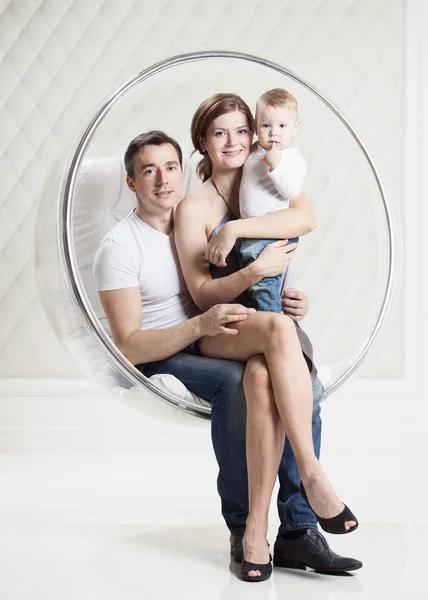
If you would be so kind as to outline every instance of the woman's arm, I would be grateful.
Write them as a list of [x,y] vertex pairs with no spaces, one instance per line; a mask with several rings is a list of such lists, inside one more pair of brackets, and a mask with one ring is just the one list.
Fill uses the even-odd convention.
[[209,263],[204,257],[207,244],[207,236],[204,211],[194,197],[188,197],[181,201],[176,209],[174,227],[175,240],[181,267],[186,284],[194,301],[201,310],[206,310],[217,303],[226,303],[235,299],[244,291],[261,279],[254,264],[224,278],[212,279],[209,269]]
[[289,208],[283,209],[258,217],[252,217],[245,219],[239,219],[228,224],[230,228],[236,236],[236,238],[270,238],[287,239],[304,235],[311,232],[316,227],[316,221],[314,211],[305,194],[302,192],[290,200]]
[[218,266],[223,266],[237,238],[254,238],[258,239],[269,238],[287,239],[304,235],[312,231],[316,225],[316,221],[314,211],[305,194],[302,192],[295,197],[291,199],[289,208],[279,210],[262,216],[239,219],[225,224],[217,235],[211,239],[206,250],[205,256],[209,261]]
[[293,251],[293,247],[289,246],[290,252],[286,253],[285,248],[285,242],[281,241],[271,244],[263,251],[258,259],[246,267],[230,275],[216,279],[212,279],[209,269],[209,263],[204,257],[207,245],[207,233],[204,212],[196,197],[188,197],[179,203],[176,210],[174,230],[175,234],[175,240],[182,270],[188,289],[194,301],[201,310],[206,310],[214,305],[231,302],[246,290],[264,277],[271,276],[284,272],[290,261]]

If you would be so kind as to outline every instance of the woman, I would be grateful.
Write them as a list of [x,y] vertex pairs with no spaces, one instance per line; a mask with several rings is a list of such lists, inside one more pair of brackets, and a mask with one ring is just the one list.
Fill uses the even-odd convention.
[[[313,211],[303,193],[290,201],[290,208],[260,217],[239,220],[239,188],[243,164],[250,153],[253,135],[253,120],[250,109],[240,97],[232,94],[217,94],[201,104],[194,116],[191,130],[194,147],[204,156],[198,170],[204,181],[194,194],[184,199],[177,207],[175,222],[176,243],[183,273],[189,290],[196,304],[204,311],[216,304],[232,302],[263,277],[276,275],[285,271],[296,245],[287,246],[284,237],[296,237],[309,232],[314,226]],[[256,362],[258,371],[258,381],[265,381],[255,389],[247,377],[244,383],[247,406],[247,455],[249,490],[249,512],[243,544],[244,552],[241,574],[245,580],[255,581],[269,578],[271,571],[270,557],[266,541],[269,505],[286,435],[289,439],[298,464],[302,482],[302,490],[323,528],[335,533],[346,533],[356,528],[356,519],[336,495],[314,453],[311,428],[312,396],[310,377],[293,322],[288,316],[258,311],[233,327],[240,332],[235,336],[220,335],[201,339],[200,349],[203,356]],[[268,245],[256,261],[242,270],[238,270],[230,251],[238,237],[265,238],[279,238],[279,242]],[[219,268],[210,268],[209,261]]]

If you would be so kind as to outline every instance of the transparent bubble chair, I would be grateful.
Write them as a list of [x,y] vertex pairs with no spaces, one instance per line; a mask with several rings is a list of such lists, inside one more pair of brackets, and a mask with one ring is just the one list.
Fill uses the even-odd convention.
[[[391,310],[400,272],[400,234],[394,199],[365,142],[348,121],[321,93],[286,68],[257,57],[233,52],[211,51],[186,54],[165,60],[143,71],[105,99],[89,117],[72,147],[65,149],[49,175],[39,205],[36,238],[37,277],[41,298],[52,327],[83,373],[119,397],[160,418],[186,414],[210,418],[210,402],[192,394],[172,376],[155,376],[148,380],[119,352],[111,338],[92,275],[93,257],[103,236],[135,207],[135,197],[127,187],[122,157],[130,139],[151,128],[164,130],[181,144],[184,157],[191,157],[189,128],[193,113],[204,99],[217,92],[236,92],[254,109],[257,98],[266,90],[276,87],[286,88],[297,97],[302,128],[296,143],[308,162],[305,191],[315,207],[317,227],[310,235],[302,237],[293,261],[294,285],[310,296],[311,308],[302,325],[314,344],[316,363],[327,394],[337,390],[362,363]],[[199,183],[195,169],[199,157],[185,158],[183,195],[189,194]]]

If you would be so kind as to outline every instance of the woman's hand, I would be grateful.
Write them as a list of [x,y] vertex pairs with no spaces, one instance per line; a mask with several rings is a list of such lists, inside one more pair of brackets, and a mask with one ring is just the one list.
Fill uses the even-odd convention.
[[237,329],[227,327],[228,324],[232,324],[234,322],[240,322],[247,319],[248,315],[255,312],[255,309],[251,308],[247,308],[239,304],[219,304],[212,307],[200,316],[200,336],[216,336],[220,334],[232,335],[236,335],[239,333]]
[[265,277],[272,277],[284,273],[290,262],[298,245],[298,243],[287,244],[288,240],[278,240],[267,245],[254,262],[249,266],[256,270],[257,275],[261,279]]
[[281,299],[282,311],[289,316],[296,322],[301,320],[307,313],[309,308],[308,297],[302,292],[296,289],[289,288],[284,290]]
[[229,222],[224,224],[220,230],[208,243],[205,254],[205,258],[211,263],[219,267],[226,267],[226,259],[233,247],[236,241],[236,236],[233,232],[233,227],[231,222]]

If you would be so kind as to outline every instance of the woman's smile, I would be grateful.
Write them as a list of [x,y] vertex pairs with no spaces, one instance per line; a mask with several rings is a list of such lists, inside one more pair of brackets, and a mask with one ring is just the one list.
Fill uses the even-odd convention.
[[221,151],[228,156],[235,156],[242,152],[242,149],[239,149],[235,150],[227,150]]

